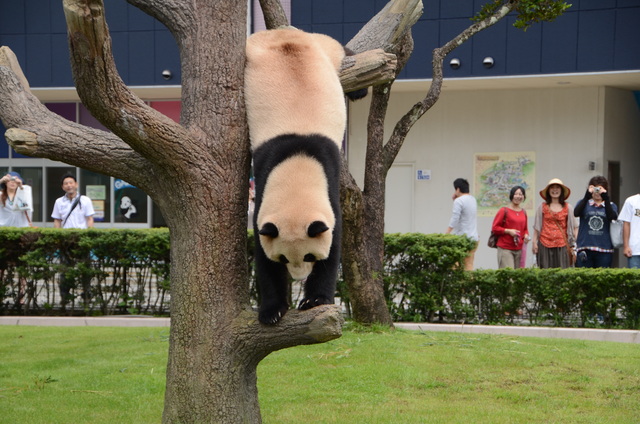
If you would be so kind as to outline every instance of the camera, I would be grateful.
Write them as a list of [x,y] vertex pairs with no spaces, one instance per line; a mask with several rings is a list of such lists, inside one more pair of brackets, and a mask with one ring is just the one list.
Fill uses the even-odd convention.
[[594,187],[594,193],[600,193],[601,189],[600,187]]
[[16,177],[15,176],[11,176],[10,179],[10,181],[15,181],[16,179]]

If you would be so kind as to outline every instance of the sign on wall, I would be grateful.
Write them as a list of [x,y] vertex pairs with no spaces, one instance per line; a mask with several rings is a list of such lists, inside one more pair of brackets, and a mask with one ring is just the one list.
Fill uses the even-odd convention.
[[501,152],[497,153],[475,153],[474,160],[475,194],[478,204],[478,216],[495,216],[498,209],[510,203],[509,196],[510,190],[515,186],[522,186],[526,191],[527,198],[523,206],[531,217],[534,213],[535,201],[535,152]]

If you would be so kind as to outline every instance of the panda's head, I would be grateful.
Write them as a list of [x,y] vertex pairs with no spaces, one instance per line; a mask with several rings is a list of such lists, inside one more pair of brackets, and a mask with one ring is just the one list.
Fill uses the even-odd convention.
[[260,242],[267,257],[273,261],[285,264],[292,278],[299,280],[306,278],[311,272],[316,261],[325,259],[329,256],[332,240],[332,230],[324,220],[316,220],[309,223],[278,221],[277,218],[268,221],[261,226],[259,232]]

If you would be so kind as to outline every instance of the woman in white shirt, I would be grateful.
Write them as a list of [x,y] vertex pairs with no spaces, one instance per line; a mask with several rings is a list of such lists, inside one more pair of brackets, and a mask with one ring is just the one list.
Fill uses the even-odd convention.
[[9,227],[30,227],[33,209],[32,206],[32,196],[31,187],[23,184],[20,174],[16,172],[10,172],[0,179],[0,217],[0,226]]

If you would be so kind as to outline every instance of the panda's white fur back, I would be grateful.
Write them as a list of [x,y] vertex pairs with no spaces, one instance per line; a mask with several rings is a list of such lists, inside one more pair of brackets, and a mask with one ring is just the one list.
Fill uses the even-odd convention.
[[346,107],[338,73],[345,54],[344,49],[337,41],[325,35],[307,33],[296,29],[288,28],[259,32],[249,37],[246,48],[247,62],[245,70],[245,95],[252,150],[256,149],[263,143],[279,135],[292,133],[302,135],[321,134],[333,140],[340,148],[346,125]]

